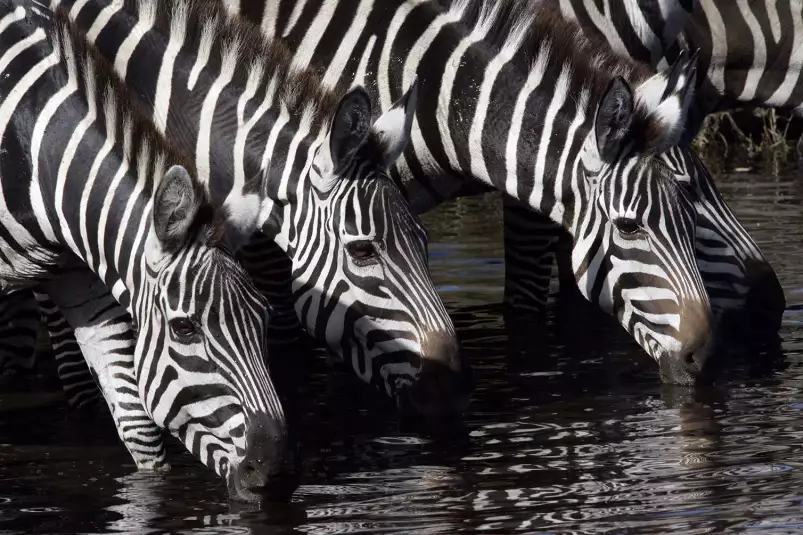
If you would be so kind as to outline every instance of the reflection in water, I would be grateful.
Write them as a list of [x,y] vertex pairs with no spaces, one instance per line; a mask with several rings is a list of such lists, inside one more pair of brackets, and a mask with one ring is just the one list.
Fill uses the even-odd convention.
[[775,534],[803,531],[803,466],[799,454],[803,416],[803,213],[803,182],[796,178],[768,179],[739,174],[719,180],[723,193],[779,272],[789,303],[780,339],[761,346],[736,344],[749,359],[729,361],[729,368],[714,386],[694,389],[659,384],[656,366],[615,324],[589,307],[552,307],[548,323],[505,326],[500,305],[503,273],[499,203],[496,197],[462,199],[427,217],[433,240],[431,251],[433,271],[477,374],[477,391],[463,423],[435,429],[399,419],[383,400],[354,385],[349,374],[332,374],[322,359],[309,359],[309,377],[294,392],[305,479],[292,504],[257,510],[229,505],[222,483],[176,447],[173,471],[167,475],[136,473],[108,418],[95,414],[69,415],[53,395],[29,394],[30,386],[2,385],[0,397],[0,534],[13,533],[394,533],[519,532],[580,533],[708,533],[771,528]]

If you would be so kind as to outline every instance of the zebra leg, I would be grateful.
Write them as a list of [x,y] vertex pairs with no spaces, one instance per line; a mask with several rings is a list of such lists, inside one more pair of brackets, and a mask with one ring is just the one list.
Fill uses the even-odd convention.
[[76,341],[109,407],[119,435],[135,462],[139,470],[169,470],[161,430],[150,417],[139,396],[134,363],[134,350],[136,342],[130,316],[114,299],[107,288],[98,277],[84,266],[76,270],[70,270],[58,278],[43,285],[43,289],[74,329]]
[[554,249],[562,229],[547,218],[530,210],[525,204],[504,196],[503,207],[505,262],[504,306],[506,314],[533,316],[541,316],[546,308],[555,255]]
[[34,290],[34,295],[39,305],[39,309],[49,335],[58,376],[68,404],[72,409],[79,409],[96,402],[99,398],[99,392],[95,381],[73,333],[73,329],[56,306],[47,295]]
[[2,297],[0,301],[0,377],[13,374],[18,371],[32,371],[36,365],[35,357],[37,337],[40,324],[40,319],[37,306],[30,290],[21,290]]

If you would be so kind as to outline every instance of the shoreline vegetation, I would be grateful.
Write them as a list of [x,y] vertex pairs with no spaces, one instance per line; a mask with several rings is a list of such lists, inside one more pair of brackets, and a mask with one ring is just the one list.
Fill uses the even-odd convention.
[[730,160],[766,160],[780,162],[803,159],[803,117],[795,116],[792,112],[758,108],[743,108],[718,113],[707,116],[700,131],[691,145],[703,159]]

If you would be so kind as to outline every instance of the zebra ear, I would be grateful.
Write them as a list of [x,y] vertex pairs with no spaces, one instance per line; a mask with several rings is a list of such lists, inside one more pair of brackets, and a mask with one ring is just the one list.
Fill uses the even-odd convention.
[[342,97],[335,112],[326,139],[314,157],[313,166],[316,172],[311,174],[312,184],[320,191],[327,191],[335,184],[337,169],[352,158],[357,149],[367,138],[370,126],[371,112],[371,104],[369,94],[360,86],[356,86]]
[[334,169],[338,168],[340,164],[349,160],[355,151],[363,142],[368,134],[371,118],[371,102],[368,93],[360,86],[356,86],[343,96],[334,115],[329,134],[329,149]]
[[153,221],[155,234],[162,247],[163,251],[168,253],[175,252],[181,248],[189,238],[190,230],[202,203],[203,196],[198,185],[183,166],[175,165],[165,173],[156,190],[153,203]]
[[634,107],[632,90],[622,77],[618,76],[612,80],[601,101],[595,118],[594,133],[597,147],[600,157],[603,161],[610,162],[615,158],[620,148],[620,144],[628,132],[632,120]]
[[418,83],[417,75],[413,80],[410,87],[404,95],[397,101],[372,125],[371,132],[377,141],[378,147],[382,154],[381,164],[386,168],[390,167],[402,153],[405,149],[409,141],[417,103]]

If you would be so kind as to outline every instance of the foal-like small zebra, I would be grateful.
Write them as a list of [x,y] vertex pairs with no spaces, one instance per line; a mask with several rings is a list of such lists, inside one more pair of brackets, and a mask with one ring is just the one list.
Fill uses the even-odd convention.
[[[68,27],[43,25],[30,19],[31,12],[13,1],[0,2],[0,200],[2,225],[0,283],[4,294],[36,286],[45,289],[74,325],[88,361],[110,407],[120,435],[140,468],[167,467],[160,429],[166,429],[180,439],[193,454],[227,480],[232,498],[253,500],[266,493],[285,497],[297,485],[288,448],[284,414],[266,368],[265,330],[268,308],[248,276],[221,244],[222,230],[218,217],[208,201],[190,160],[170,146],[142,117],[130,112],[131,97],[103,65],[94,51],[74,40]],[[116,309],[93,306],[109,298],[109,290],[137,324],[137,340],[119,331],[115,344],[94,352],[95,326],[104,323]]]

